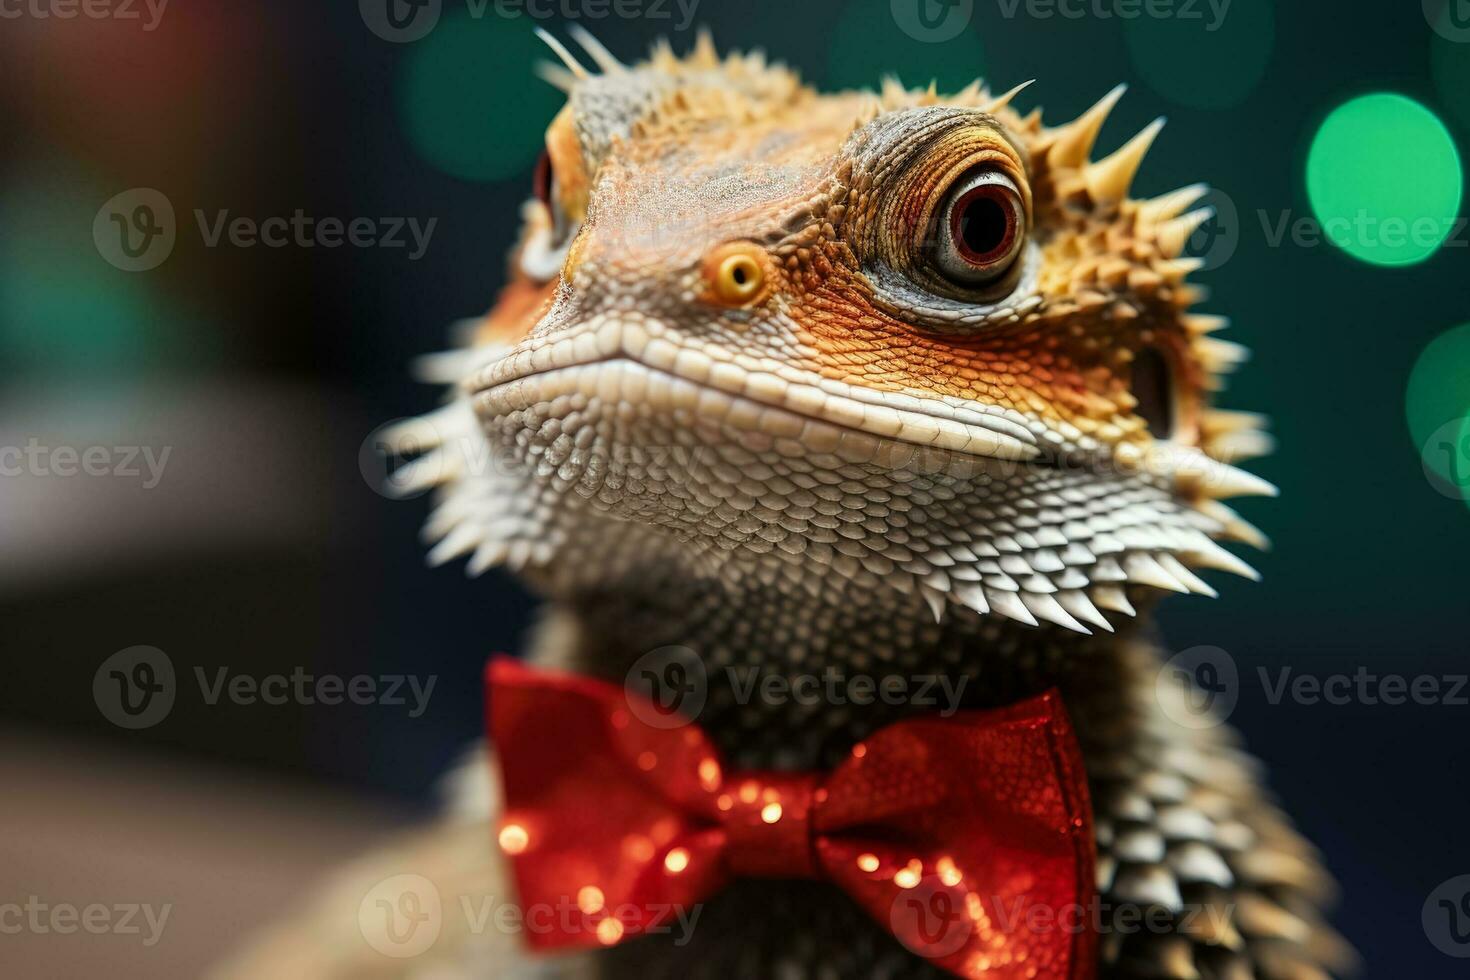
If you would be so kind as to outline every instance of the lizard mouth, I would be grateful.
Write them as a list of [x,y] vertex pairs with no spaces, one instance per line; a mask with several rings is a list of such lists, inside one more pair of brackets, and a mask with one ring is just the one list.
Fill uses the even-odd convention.
[[597,330],[518,348],[479,370],[465,382],[478,413],[487,419],[535,409],[561,398],[578,396],[651,409],[687,413],[694,421],[729,425],[751,435],[792,442],[792,450],[835,453],[850,461],[897,462],[925,451],[1022,463],[1040,462],[1043,425],[1008,410],[984,405],[962,406],[898,392],[868,389],[739,356],[716,358],[701,351],[649,336],[644,331],[608,324]]

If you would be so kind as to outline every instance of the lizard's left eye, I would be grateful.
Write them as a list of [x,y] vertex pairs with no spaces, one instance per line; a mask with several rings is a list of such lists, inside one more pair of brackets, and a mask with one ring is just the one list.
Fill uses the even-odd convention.
[[554,175],[551,159],[549,151],[543,150],[537,162],[533,178],[533,195],[549,210],[553,208],[552,192]]
[[558,247],[565,243],[574,229],[565,214],[558,198],[557,174],[549,151],[544,149],[537,163],[533,178],[533,195],[546,209],[552,224],[552,240]]
[[937,213],[933,235],[932,260],[940,272],[952,281],[969,286],[983,285],[1003,276],[1013,264],[1023,245],[1025,228],[1025,207],[1019,190],[1011,179],[1000,171],[986,170],[961,178],[949,192]]

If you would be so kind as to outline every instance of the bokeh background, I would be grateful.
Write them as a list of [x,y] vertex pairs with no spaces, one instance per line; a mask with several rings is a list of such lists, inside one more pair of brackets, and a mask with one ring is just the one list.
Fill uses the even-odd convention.
[[[1037,78],[1017,103],[1068,120],[1122,79],[1132,85],[1101,139],[1110,150],[1159,113],[1170,118],[1139,179],[1144,194],[1208,180],[1221,215],[1196,237],[1212,302],[1255,356],[1223,396],[1224,405],[1269,413],[1281,447],[1252,468],[1281,486],[1281,498],[1242,507],[1275,540],[1258,584],[1218,580],[1220,600],[1175,599],[1162,614],[1172,647],[1220,646],[1240,668],[1237,723],[1308,835],[1321,845],[1347,896],[1337,920],[1375,975],[1459,977],[1465,968],[1433,945],[1420,916],[1431,890],[1470,869],[1465,754],[1470,705],[1272,704],[1257,670],[1446,677],[1467,673],[1470,444],[1470,233],[1458,225],[1470,131],[1470,7],[1462,0],[1348,6],[1323,0],[1179,0],[1163,18],[1127,1],[957,0],[965,24],[947,40],[926,39],[911,0],[700,1],[639,4],[632,19],[595,0],[508,7],[446,0],[434,29],[415,41],[387,37],[372,3],[194,3],[64,18],[62,3],[28,0],[0,23],[0,447],[95,447],[170,450],[161,475],[58,476],[27,465],[0,477],[0,901],[172,902],[173,920],[154,947],[125,936],[0,935],[0,976],[188,977],[331,865],[433,807],[435,780],[481,728],[479,670],[489,652],[518,648],[533,602],[509,577],[425,569],[417,533],[426,502],[390,502],[371,485],[384,466],[368,437],[383,422],[431,408],[438,394],[410,379],[411,359],[447,346],[453,322],[482,312],[494,297],[543,131],[562,97],[532,73],[547,54],[531,31],[577,19],[626,59],[663,34],[682,50],[706,24],[722,47],[762,47],[822,86],[873,86],[884,71],[954,89],[981,74],[999,89]],[[232,672],[435,676],[430,707],[206,704],[192,676]],[[293,216],[435,221],[425,254],[406,248],[209,245],[194,218]],[[165,720],[138,731],[112,725],[93,699],[94,672],[113,653],[143,643],[168,653],[183,692]],[[140,187],[160,191],[177,214],[173,252],[149,272],[118,269],[94,241],[94,220],[114,196]],[[1313,221],[1355,216],[1437,220],[1443,231],[1398,246],[1351,229],[1312,239]]]

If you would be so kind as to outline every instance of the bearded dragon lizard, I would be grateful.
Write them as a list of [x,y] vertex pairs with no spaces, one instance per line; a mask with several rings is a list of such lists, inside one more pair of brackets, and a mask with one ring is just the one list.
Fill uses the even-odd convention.
[[[1322,919],[1330,885],[1313,850],[1266,797],[1254,764],[1223,727],[1179,725],[1181,692],[1155,683],[1163,657],[1144,624],[1166,592],[1214,594],[1196,569],[1256,575],[1219,541],[1265,546],[1263,536],[1219,500],[1275,490],[1227,462],[1268,450],[1258,416],[1211,408],[1212,394],[1245,351],[1214,336],[1226,321],[1198,313],[1185,241],[1208,218],[1198,185],[1143,201],[1128,193],[1162,119],[1099,160],[1091,152],[1121,86],[1073,121],[1051,126],[980,83],[948,96],[887,81],[879,93],[819,94],[761,54],[719,56],[707,35],[682,58],[664,44],[630,68],[577,28],[593,70],[548,36],[566,67],[543,67],[569,99],[552,123],[505,291],[460,351],[430,360],[431,375],[454,386],[446,406],[396,433],[402,444],[430,448],[399,477],[403,488],[440,487],[429,528],[435,564],[467,555],[471,572],[509,565],[550,600],[529,659],[618,681],[649,651],[677,644],[709,668],[701,723],[737,765],[770,769],[828,766],[874,729],[918,709],[903,705],[763,703],[737,697],[726,667],[789,678],[826,670],[962,678],[967,707],[999,705],[1055,687],[1079,731],[1095,809],[1103,977],[1322,978],[1350,956]],[[897,978],[935,975],[928,965],[819,883],[752,881],[712,900],[686,946],[651,937],[608,951],[527,965],[512,939],[462,922],[454,896],[510,896],[495,841],[493,794],[481,760],[469,772],[463,817],[349,871],[319,907],[233,965],[238,975],[559,976]],[[427,953],[398,962],[366,948],[353,912],[371,882],[400,870],[430,876],[445,902],[443,933]],[[1152,912],[1149,928],[1107,916],[1128,909]]]

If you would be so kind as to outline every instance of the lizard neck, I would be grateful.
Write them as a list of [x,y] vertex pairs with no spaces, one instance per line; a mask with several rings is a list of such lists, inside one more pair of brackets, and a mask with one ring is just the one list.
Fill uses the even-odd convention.
[[692,714],[734,764],[747,768],[809,768],[830,766],[871,731],[909,715],[999,706],[1057,687],[1084,730],[1090,704],[1129,704],[1137,688],[1136,659],[1129,654],[1139,623],[1118,624],[1127,632],[1087,636],[1052,626],[1031,627],[950,605],[938,620],[922,597],[892,586],[865,592],[802,587],[774,572],[768,583],[758,574],[734,583],[721,576],[694,577],[685,565],[671,563],[560,596],[560,608],[573,614],[580,627],[574,668],[621,684],[631,676],[657,696]]

